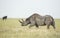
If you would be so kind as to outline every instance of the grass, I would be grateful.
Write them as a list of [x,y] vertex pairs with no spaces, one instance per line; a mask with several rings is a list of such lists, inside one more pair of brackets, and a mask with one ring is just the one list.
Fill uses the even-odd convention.
[[39,26],[39,28],[36,28],[35,26],[31,28],[28,27],[30,26],[21,26],[21,25],[18,21],[18,19],[9,19],[2,21],[4,20],[0,19],[0,38],[60,38],[60,19],[55,19],[56,27],[55,31],[51,25],[49,30],[48,31],[47,26]]

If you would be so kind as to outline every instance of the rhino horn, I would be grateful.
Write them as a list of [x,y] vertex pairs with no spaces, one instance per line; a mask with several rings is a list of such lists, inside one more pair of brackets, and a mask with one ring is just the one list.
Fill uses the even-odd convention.
[[21,23],[23,22],[19,20],[20,24]]

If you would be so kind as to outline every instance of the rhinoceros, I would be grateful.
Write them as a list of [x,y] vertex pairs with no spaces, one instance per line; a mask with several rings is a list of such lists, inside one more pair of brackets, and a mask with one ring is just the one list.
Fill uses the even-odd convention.
[[19,21],[22,25],[23,26],[28,26],[26,25],[30,24],[29,28],[33,26],[36,26],[38,28],[40,26],[47,25],[47,29],[49,29],[49,26],[52,25],[55,30],[55,22],[52,16],[48,15],[42,16],[36,13],[34,13],[34,14],[27,18],[26,19],[24,22],[23,18],[21,22],[19,19]]

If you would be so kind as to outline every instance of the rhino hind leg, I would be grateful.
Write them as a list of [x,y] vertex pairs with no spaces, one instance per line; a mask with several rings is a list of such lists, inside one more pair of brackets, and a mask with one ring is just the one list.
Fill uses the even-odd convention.
[[55,25],[52,25],[54,29],[55,29]]
[[50,23],[50,22],[46,22],[47,28],[48,30],[51,24]]
[[55,22],[54,22],[51,24],[54,29],[55,29]]
[[48,30],[50,25],[48,23],[47,28]]

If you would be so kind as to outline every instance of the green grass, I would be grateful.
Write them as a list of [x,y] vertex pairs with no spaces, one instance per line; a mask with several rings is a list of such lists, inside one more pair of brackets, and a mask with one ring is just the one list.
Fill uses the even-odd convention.
[[56,25],[56,27],[55,31],[51,25],[49,30],[48,31],[47,26],[39,26],[39,28],[34,27],[36,26],[29,28],[29,26],[21,26],[21,25],[18,21],[18,19],[9,19],[2,21],[4,20],[0,19],[0,38],[60,38],[60,19],[56,19],[55,21]]

